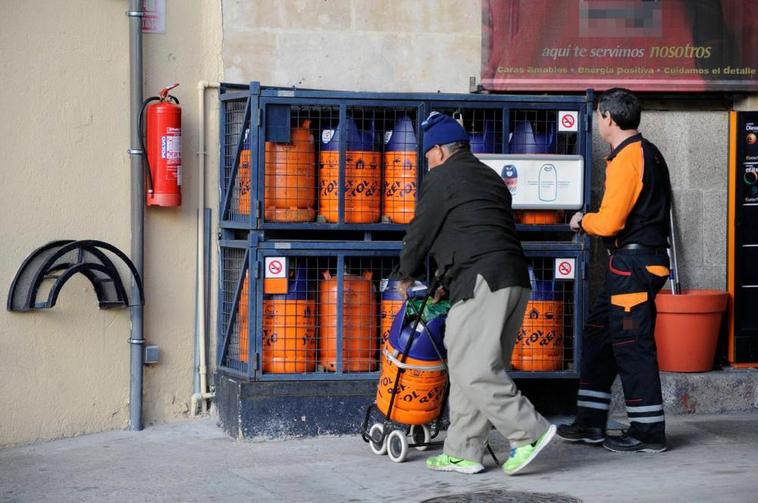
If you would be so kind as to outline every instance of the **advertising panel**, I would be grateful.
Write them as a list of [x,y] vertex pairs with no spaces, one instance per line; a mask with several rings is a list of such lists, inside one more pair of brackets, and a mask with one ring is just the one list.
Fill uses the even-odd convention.
[[758,0],[482,0],[482,86],[489,90],[549,90],[562,91],[624,87],[639,91],[755,91],[758,87]]

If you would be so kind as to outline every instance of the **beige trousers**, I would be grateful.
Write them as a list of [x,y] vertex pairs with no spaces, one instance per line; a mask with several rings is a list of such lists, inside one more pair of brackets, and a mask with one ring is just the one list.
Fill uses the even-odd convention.
[[530,295],[530,290],[522,287],[509,287],[492,292],[484,278],[478,274],[473,298],[454,303],[448,314],[444,341],[447,351],[450,382],[449,409],[451,422],[444,445],[444,452],[449,455],[481,463],[489,431],[494,427],[515,447],[536,441],[549,427],[548,421],[536,411],[530,401],[521,394],[512,380],[507,374],[514,345]]

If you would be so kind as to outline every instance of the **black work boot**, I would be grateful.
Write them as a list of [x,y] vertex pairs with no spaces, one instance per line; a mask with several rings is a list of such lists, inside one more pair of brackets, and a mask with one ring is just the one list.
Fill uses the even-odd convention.
[[557,429],[557,435],[564,440],[572,442],[581,442],[591,444],[598,444],[603,442],[606,438],[604,428],[582,425],[575,422],[569,425],[559,425]]
[[667,449],[665,440],[661,442],[650,442],[642,441],[625,433],[620,436],[610,436],[605,439],[603,446],[607,449],[614,452],[635,452],[658,453],[665,451]]

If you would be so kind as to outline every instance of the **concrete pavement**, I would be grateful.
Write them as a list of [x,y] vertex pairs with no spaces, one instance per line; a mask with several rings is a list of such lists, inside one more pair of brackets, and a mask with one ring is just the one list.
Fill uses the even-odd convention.
[[[655,502],[659,501],[704,502],[758,502],[758,414],[668,416],[669,452],[657,455],[612,453],[600,447],[568,444],[556,438],[522,475],[508,477],[489,459],[484,460],[488,470],[478,475],[431,472],[423,467],[427,454],[412,450],[406,463],[396,464],[372,453],[358,436],[326,437],[260,442],[235,441],[222,433],[212,418],[162,425],[139,432],[117,431],[0,450],[0,502],[52,501],[59,502],[101,501],[230,501],[323,502],[419,501],[447,495],[442,501],[555,501],[560,495],[588,502]],[[501,457],[506,446],[495,433],[492,440]],[[475,498],[450,496],[474,492],[485,493]],[[524,497],[524,493],[551,493],[548,497]]]

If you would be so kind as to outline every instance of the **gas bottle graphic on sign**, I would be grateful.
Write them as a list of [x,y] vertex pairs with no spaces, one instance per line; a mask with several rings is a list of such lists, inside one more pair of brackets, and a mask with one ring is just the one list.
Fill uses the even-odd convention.
[[516,166],[511,164],[505,164],[501,170],[500,174],[507,187],[512,195],[515,195],[517,191],[518,181],[518,172]]
[[555,201],[557,198],[557,188],[558,184],[557,177],[557,172],[555,166],[551,164],[544,164],[540,169],[538,176],[538,196],[540,201]]

